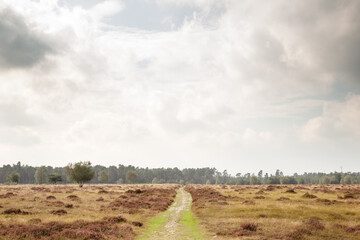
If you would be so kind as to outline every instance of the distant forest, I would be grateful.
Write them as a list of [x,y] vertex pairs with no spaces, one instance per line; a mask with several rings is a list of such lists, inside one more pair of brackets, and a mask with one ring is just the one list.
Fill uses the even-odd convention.
[[[222,173],[215,168],[186,168],[182,170],[175,168],[140,168],[129,165],[127,166],[119,164],[118,166],[105,167],[100,165],[92,166],[96,176],[88,183],[156,183],[160,184],[164,183],[193,184],[216,184],[239,185],[281,184],[360,184],[360,172],[350,172],[342,173],[338,172],[326,173],[310,173],[296,174],[289,176],[284,175],[279,169],[274,173],[265,173],[261,170],[257,173],[239,173],[233,176],[225,170]],[[13,174],[19,177],[14,179],[20,184],[48,183],[51,176],[55,175],[59,176],[58,183],[72,183],[67,178],[65,171],[65,167],[53,167],[49,166],[35,167],[26,165],[22,165],[19,161],[16,165],[3,165],[0,169],[0,183],[7,183],[11,181]]]

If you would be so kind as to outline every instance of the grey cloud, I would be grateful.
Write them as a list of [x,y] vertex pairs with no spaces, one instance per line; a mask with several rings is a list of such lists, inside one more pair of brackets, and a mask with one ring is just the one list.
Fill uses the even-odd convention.
[[23,68],[30,67],[38,63],[45,57],[47,53],[52,52],[52,48],[42,39],[27,26],[23,18],[7,7],[6,9],[0,10],[0,68]]
[[336,77],[342,80],[359,81],[360,71],[360,50],[359,46],[360,38],[360,1],[342,1],[338,0],[334,1],[321,0],[311,1],[311,7],[307,1],[298,1],[295,7],[286,3],[286,10],[280,18],[280,22],[288,22],[288,27],[291,31],[300,41],[298,47],[312,54],[321,66],[323,70],[333,73]]

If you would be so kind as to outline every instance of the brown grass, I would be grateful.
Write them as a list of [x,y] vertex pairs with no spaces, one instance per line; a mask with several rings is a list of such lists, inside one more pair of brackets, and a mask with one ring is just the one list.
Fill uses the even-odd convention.
[[[0,214],[0,239],[87,239],[134,239],[137,234],[143,231],[143,226],[149,219],[167,208],[174,200],[179,185],[86,185],[82,188],[72,185],[44,185],[40,186],[28,185],[20,185],[12,186],[0,185],[0,204],[3,208]],[[117,207],[115,203],[120,203]]]

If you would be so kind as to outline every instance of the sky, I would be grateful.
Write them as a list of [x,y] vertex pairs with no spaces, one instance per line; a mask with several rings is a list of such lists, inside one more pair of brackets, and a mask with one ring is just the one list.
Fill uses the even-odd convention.
[[202,167],[215,167],[219,170],[227,169],[230,174],[262,171],[272,173],[279,168],[286,174],[309,172],[360,171],[360,0],[269,1],[251,0],[7,0],[0,0],[0,164],[20,163],[36,166],[45,165],[64,166],[71,162],[86,161],[107,166],[120,164],[154,168],[161,167],[195,168]]

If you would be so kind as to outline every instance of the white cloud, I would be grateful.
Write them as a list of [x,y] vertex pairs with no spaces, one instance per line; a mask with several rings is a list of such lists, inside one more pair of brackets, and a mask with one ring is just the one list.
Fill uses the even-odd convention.
[[[148,156],[148,163],[166,163],[173,151],[177,153],[176,160],[191,159],[195,156],[204,159],[211,155],[209,165],[222,165],[221,157],[224,151],[230,165],[242,164],[232,160],[242,156],[242,150],[250,146],[263,146],[274,142],[290,145],[282,135],[308,121],[302,132],[304,139],[324,138],[329,127],[338,134],[358,133],[353,123],[359,119],[350,115],[356,113],[355,94],[344,103],[327,103],[322,116],[309,120],[326,101],[321,99],[335,91],[334,86],[341,78],[344,83],[357,81],[359,53],[357,45],[359,36],[359,21],[355,21],[360,4],[355,1],[334,2],[318,0],[311,3],[304,1],[291,2],[284,0],[274,2],[254,1],[185,1],[157,0],[159,4],[191,5],[196,8],[196,14],[179,28],[169,32],[147,31],[131,28],[112,26],[106,17],[121,13],[124,7],[121,1],[105,1],[91,8],[60,6],[57,1],[34,1],[8,0],[3,3],[22,17],[30,29],[49,39],[56,53],[24,70],[20,69],[0,73],[1,86],[0,93],[2,97],[11,96],[27,104],[17,105],[17,118],[32,117],[43,120],[40,124],[29,127],[41,141],[35,141],[44,148],[43,159],[53,153],[45,151],[61,145],[65,152],[77,152],[79,159],[89,145],[93,154],[85,155],[93,161],[103,153],[111,159],[121,155],[132,160],[134,165],[139,164]],[[333,116],[339,110],[344,117]],[[211,14],[217,9],[220,14]],[[202,151],[210,153],[202,156]]]
[[343,102],[331,102],[324,104],[323,111],[322,115],[318,117],[310,119],[306,124],[301,130],[301,136],[304,140],[308,141],[321,140],[339,140],[343,139],[352,140],[360,140],[360,95],[351,95]]
[[262,144],[270,141],[272,137],[272,135],[271,133],[266,131],[262,131],[258,132],[250,128],[246,128],[244,133],[242,137],[243,142],[246,144]]
[[103,2],[97,4],[90,10],[95,19],[100,20],[105,17],[111,16],[116,14],[123,10],[124,6],[119,0],[107,0]]

